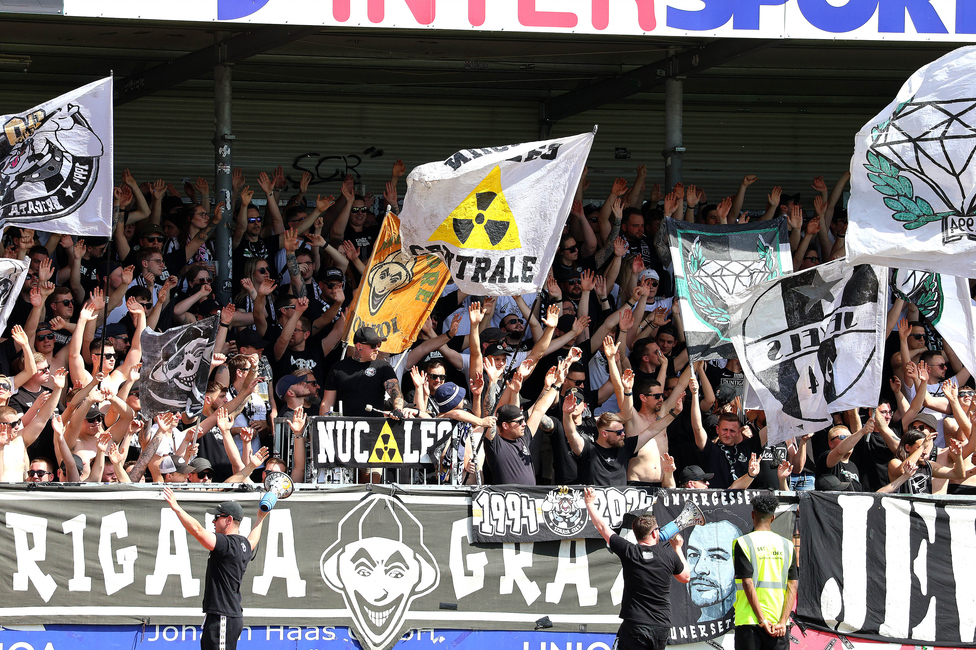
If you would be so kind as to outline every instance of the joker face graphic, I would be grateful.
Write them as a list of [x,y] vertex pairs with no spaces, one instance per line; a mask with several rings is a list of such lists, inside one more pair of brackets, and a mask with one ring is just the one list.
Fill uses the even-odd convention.
[[399,501],[379,494],[364,501],[346,515],[339,523],[339,538],[323,553],[320,565],[323,578],[329,587],[342,595],[349,610],[357,637],[364,647],[370,650],[383,650],[392,646],[401,636],[405,615],[414,599],[431,592],[439,584],[439,571],[436,560],[423,542],[423,526]]

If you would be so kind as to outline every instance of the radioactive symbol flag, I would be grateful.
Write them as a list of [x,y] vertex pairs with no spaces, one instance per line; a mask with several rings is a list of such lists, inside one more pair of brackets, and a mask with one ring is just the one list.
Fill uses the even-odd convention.
[[440,241],[460,248],[494,250],[509,250],[521,248],[518,227],[502,190],[500,166],[495,166],[489,173],[434,231],[428,241]]
[[403,461],[398,445],[388,422],[384,422],[382,429],[373,448],[368,463],[402,463]]

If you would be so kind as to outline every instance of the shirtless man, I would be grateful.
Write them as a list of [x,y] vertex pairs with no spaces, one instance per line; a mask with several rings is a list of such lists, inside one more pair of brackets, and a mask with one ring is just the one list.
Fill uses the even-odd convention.
[[22,482],[26,480],[26,471],[30,464],[27,448],[40,434],[47,422],[52,418],[62,390],[67,379],[67,372],[62,369],[55,376],[56,387],[54,391],[39,396],[28,411],[22,416],[11,406],[0,406],[0,464],[0,482]]
[[[144,307],[134,298],[128,299],[126,306],[135,324],[135,331],[131,343],[131,347],[122,364],[118,366],[114,347],[107,340],[103,348],[100,340],[94,341],[88,338],[94,334],[89,325],[104,306],[104,301],[100,292],[96,291],[80,312],[77,327],[72,335],[69,345],[68,367],[73,380],[86,384],[90,382],[92,375],[88,371],[82,355],[84,340],[89,339],[90,360],[95,372],[103,372],[106,376],[103,386],[109,388],[112,395],[117,392],[134,366],[142,361],[141,334],[146,324],[146,315]],[[92,334],[85,334],[90,329]]]
[[[86,480],[92,467],[93,462],[101,453],[98,446],[98,437],[107,432],[119,443],[129,431],[129,423],[133,420],[134,413],[127,403],[107,389],[93,389],[72,413],[65,429],[65,439],[73,454],[81,458],[85,466],[81,477],[82,481]],[[104,416],[99,409],[99,404],[107,400],[121,416],[107,429],[104,426]]]
[[[688,365],[678,378],[678,382],[666,400],[663,386],[656,380],[644,378],[636,382],[634,397],[639,400],[640,406],[625,423],[626,437],[637,436],[668,415],[674,416],[676,412],[681,412],[678,406],[691,377],[691,365]],[[660,486],[663,479],[661,457],[669,452],[667,435],[659,435],[650,440],[630,462],[627,474],[628,484],[643,484],[648,483]]]

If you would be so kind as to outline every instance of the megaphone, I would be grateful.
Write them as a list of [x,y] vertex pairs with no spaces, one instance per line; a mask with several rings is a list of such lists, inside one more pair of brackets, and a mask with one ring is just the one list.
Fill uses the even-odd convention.
[[286,498],[294,492],[294,483],[288,474],[281,472],[273,471],[266,474],[264,485],[266,492],[260,500],[259,507],[262,512],[270,512],[276,504],[277,500]]
[[702,525],[706,523],[705,518],[699,507],[689,500],[679,514],[674,520],[659,528],[659,538],[662,543],[668,542],[677,535],[680,531],[695,525]]

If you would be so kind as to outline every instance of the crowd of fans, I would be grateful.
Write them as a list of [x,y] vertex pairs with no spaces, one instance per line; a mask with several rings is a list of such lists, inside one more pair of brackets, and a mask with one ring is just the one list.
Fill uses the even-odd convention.
[[[139,184],[126,169],[115,195],[112,242],[9,228],[3,235],[4,257],[30,259],[29,278],[15,301],[0,350],[0,440],[3,482],[257,482],[265,471],[286,471],[298,482],[382,481],[384,470],[312,470],[307,415],[375,416],[374,408],[397,418],[450,418],[457,426],[435,449],[436,466],[411,472],[409,481],[431,483],[639,485],[692,488],[767,488],[936,493],[964,491],[974,482],[973,379],[912,304],[891,295],[883,394],[875,408],[834,414],[834,427],[780,444],[767,445],[764,413],[743,408],[745,380],[737,359],[689,363],[668,251],[655,243],[665,217],[713,225],[786,217],[796,270],[844,256],[847,216],[839,205],[849,178],[840,178],[831,192],[821,177],[813,180],[813,196],[785,195],[778,186],[761,196],[746,196],[757,177],[745,176],[736,195],[710,204],[703,189],[679,184],[666,194],[646,184],[644,165],[631,183],[618,178],[611,188],[590,188],[584,175],[545,286],[536,296],[469,296],[449,284],[409,352],[389,358],[378,350],[383,339],[371,328],[360,328],[347,348],[341,338],[386,210],[397,212],[403,165],[398,160],[382,197],[356,195],[352,178],[344,179],[339,197],[307,196],[308,174],[293,188],[280,168],[255,180],[265,200],[260,208],[241,169],[233,172],[234,215],[226,220],[203,179],[179,189],[162,181]],[[147,421],[140,417],[141,333],[148,328],[159,332],[217,314],[220,324],[202,414],[168,413]],[[216,301],[214,234],[224,221],[233,232],[233,284],[237,293],[227,305]]]

